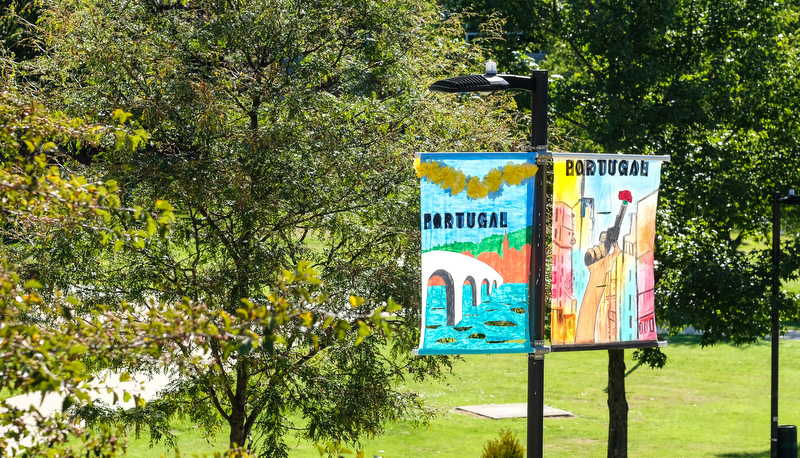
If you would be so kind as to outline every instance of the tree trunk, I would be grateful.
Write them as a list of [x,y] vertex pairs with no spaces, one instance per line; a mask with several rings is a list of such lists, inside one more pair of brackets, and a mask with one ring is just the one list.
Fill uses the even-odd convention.
[[624,350],[608,350],[609,355],[608,378],[608,398],[609,416],[608,449],[607,454],[608,458],[627,458],[628,405],[625,390],[625,375]]
[[232,410],[229,420],[230,431],[229,440],[229,448],[240,447],[246,447],[247,443],[246,444],[248,433],[245,426],[245,419],[246,417],[244,409],[238,408]]
[[250,433],[250,428],[247,423],[247,407],[246,403],[247,397],[247,388],[249,379],[249,375],[244,358],[239,358],[236,367],[236,379],[235,392],[231,402],[231,412],[228,421],[230,427],[229,446],[231,449],[235,446],[246,448],[248,445],[247,440]]

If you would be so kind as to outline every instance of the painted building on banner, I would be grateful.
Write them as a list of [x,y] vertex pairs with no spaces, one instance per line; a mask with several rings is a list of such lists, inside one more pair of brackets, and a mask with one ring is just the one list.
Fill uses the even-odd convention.
[[563,202],[556,202],[554,206],[552,219],[553,223],[553,245],[552,296],[559,299],[553,301],[551,308],[551,340],[561,342],[574,341],[575,322],[577,311],[577,302],[575,298],[573,287],[573,272],[571,251],[576,242],[575,235],[575,212]]
[[[636,256],[637,245],[636,240],[637,230],[632,230],[624,236],[623,255],[622,265],[620,269],[622,281],[618,283],[618,287],[626,293],[618,299],[617,305],[618,341],[625,341],[638,340],[638,297],[636,293],[636,289],[638,274]],[[630,227],[635,229],[638,220],[635,213],[630,216]]]
[[653,340],[657,339],[654,307],[655,297],[653,272],[654,268],[654,244],[647,242],[655,238],[655,219],[657,204],[657,193],[653,193],[642,200],[639,204],[642,209],[643,220],[637,226],[637,260],[638,274],[637,281],[638,301],[641,305],[638,316],[639,334],[639,340]]

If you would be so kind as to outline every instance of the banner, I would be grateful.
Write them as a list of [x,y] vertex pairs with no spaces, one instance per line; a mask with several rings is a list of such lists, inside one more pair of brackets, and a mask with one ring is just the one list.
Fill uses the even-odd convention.
[[561,345],[594,345],[620,342],[653,341],[657,340],[654,313],[654,257],[655,223],[661,165],[669,156],[587,155],[553,153],[554,185],[552,220],[553,283],[551,301],[551,343],[554,347]]
[[529,287],[535,163],[536,153],[419,153],[415,164],[421,187],[422,299],[422,326],[418,354],[517,353],[532,353],[529,329]]

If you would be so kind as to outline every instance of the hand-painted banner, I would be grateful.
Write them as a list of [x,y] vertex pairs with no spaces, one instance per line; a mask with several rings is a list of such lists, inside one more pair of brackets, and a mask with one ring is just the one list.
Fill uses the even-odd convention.
[[657,340],[654,314],[654,255],[655,223],[661,165],[669,156],[587,155],[553,153],[554,185],[552,224],[553,281],[551,301],[551,343],[554,347],[562,345],[592,345]]
[[422,327],[418,354],[517,353],[532,353],[529,329],[529,282],[535,165],[536,153],[419,153],[415,167],[420,178],[421,194],[422,270]]

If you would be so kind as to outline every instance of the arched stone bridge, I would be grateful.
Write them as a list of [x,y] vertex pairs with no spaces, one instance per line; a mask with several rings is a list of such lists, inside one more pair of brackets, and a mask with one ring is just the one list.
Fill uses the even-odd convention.
[[481,303],[481,295],[478,288],[485,282],[487,286],[486,295],[493,293],[503,282],[503,278],[495,269],[473,257],[459,253],[436,250],[427,252],[422,255],[422,284],[423,323],[425,323],[425,313],[427,301],[427,285],[432,277],[439,277],[444,281],[446,289],[446,296],[447,326],[454,326],[461,321],[463,314],[462,308],[463,300],[463,286],[465,282],[470,282],[472,293],[472,305],[476,307]]

